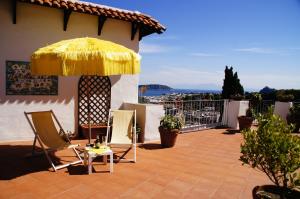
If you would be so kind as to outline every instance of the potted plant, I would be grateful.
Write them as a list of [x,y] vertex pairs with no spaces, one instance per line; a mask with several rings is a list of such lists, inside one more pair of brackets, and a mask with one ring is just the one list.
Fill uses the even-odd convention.
[[182,119],[178,117],[169,115],[166,115],[161,119],[159,129],[160,134],[161,142],[162,147],[166,147],[166,148],[174,146],[176,142],[177,136],[179,133],[183,125]]
[[136,124],[136,128],[137,140],[138,143],[144,143],[144,131],[143,133],[141,126],[140,128],[139,124]]
[[287,116],[287,122],[288,124],[292,124],[294,125],[294,129],[293,131],[294,133],[299,132],[300,124],[300,104],[295,104],[294,106],[290,108],[289,113]]
[[230,95],[230,99],[237,101],[241,101],[245,99],[245,96],[240,94],[236,94],[234,95]]
[[267,176],[275,185],[266,185],[257,187],[253,190],[254,198],[300,198],[300,194],[297,190],[300,180],[297,171],[300,167],[300,137],[291,134],[292,128],[291,126],[286,124],[279,116],[273,114],[272,109],[270,109],[268,113],[264,115],[260,115],[258,118],[258,130],[252,130],[248,129],[241,132],[245,142],[241,146],[241,153],[240,160],[245,164],[264,172]]
[[258,110],[260,105],[261,105],[262,101],[262,95],[259,93],[254,92],[256,93],[251,93],[249,97],[250,98],[249,103],[250,103],[250,107],[257,111]]
[[239,116],[238,118],[240,132],[241,131],[245,129],[250,129],[251,126],[254,119],[254,116],[253,109],[249,108],[246,111],[246,115],[244,116]]

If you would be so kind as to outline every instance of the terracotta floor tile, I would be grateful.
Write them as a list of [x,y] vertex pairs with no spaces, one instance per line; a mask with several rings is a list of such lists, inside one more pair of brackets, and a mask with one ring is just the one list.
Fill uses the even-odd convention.
[[137,186],[129,189],[128,191],[121,195],[121,198],[132,198],[130,197],[137,198],[151,198],[156,194],[160,192],[165,187],[152,183],[148,182],[144,182]]
[[189,198],[194,199],[192,198],[199,199],[201,198],[206,199],[212,198],[211,197],[214,193],[214,189],[212,189],[208,190],[202,187],[203,188],[199,187],[196,187],[192,189],[182,197],[189,199]]
[[0,198],[6,199],[14,197],[17,193],[18,195],[18,189],[17,191],[15,187],[8,187],[10,188],[1,189],[0,194]]
[[178,180],[192,184],[194,184],[198,182],[200,177],[196,175],[192,175],[185,172],[184,173],[180,173],[177,178]]
[[181,181],[176,179],[177,180],[174,180],[167,185],[163,191],[164,193],[173,194],[177,196],[175,197],[181,197],[185,195],[191,188],[192,190],[193,184],[191,183],[189,183]]
[[[243,185],[239,184],[225,183],[218,188],[212,197],[213,198],[218,199],[222,198],[227,199],[228,198],[234,199],[238,199],[240,195],[243,190]],[[244,185],[245,187],[245,184]]]
[[[97,191],[97,189],[88,185],[89,184],[80,184],[78,185],[66,190],[66,191],[62,193],[62,195],[67,194],[68,196],[72,196],[74,198],[82,198],[80,199],[88,198],[94,195]],[[60,195],[55,196],[58,198],[60,198]]]
[[171,190],[166,189],[154,195],[153,198],[158,198],[169,199],[180,198],[183,196],[181,196],[183,193],[179,195],[173,191]]
[[39,199],[40,197],[35,195],[34,192],[30,193],[27,192],[23,193],[25,192],[21,193],[23,192],[19,192],[17,193],[12,197],[9,198],[12,199]]
[[[161,148],[159,142],[146,143],[139,146],[137,150],[137,163],[120,163],[114,164],[114,174],[109,174],[108,165],[104,165],[96,159],[93,164],[95,172],[87,176],[87,169],[82,165],[77,165],[54,172],[52,172],[45,156],[24,159],[24,155],[30,152],[32,142],[0,143],[0,157],[3,161],[0,165],[0,198],[83,198],[189,198],[227,198],[252,199],[252,190],[256,185],[271,184],[270,180],[262,173],[242,164],[239,160],[240,154],[240,146],[242,139],[240,134],[227,135],[223,133],[226,129],[212,129],[203,131],[188,133],[179,135],[175,147],[166,149]],[[74,159],[69,151],[60,151],[55,154],[65,161],[69,161]],[[83,147],[87,140],[75,140],[75,143],[81,143]],[[128,155],[133,155],[131,151]]]
[[150,179],[149,182],[154,183],[160,186],[164,186],[164,187],[168,185],[171,182],[176,179],[176,177],[172,175],[167,175],[161,174],[163,175],[154,175],[153,178]]

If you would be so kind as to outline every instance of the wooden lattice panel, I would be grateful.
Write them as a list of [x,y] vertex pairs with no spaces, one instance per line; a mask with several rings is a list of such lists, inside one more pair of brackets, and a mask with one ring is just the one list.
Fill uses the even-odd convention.
[[90,109],[91,120],[90,118],[92,124],[97,124],[106,123],[108,117],[111,101],[111,84],[108,76],[81,76],[78,87],[78,121],[79,125],[88,124],[88,113]]

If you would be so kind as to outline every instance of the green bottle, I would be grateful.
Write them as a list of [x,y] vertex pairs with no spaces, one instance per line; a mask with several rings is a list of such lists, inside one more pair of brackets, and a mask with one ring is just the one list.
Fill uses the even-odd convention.
[[100,147],[100,137],[98,134],[97,136],[94,144],[95,148],[99,149]]

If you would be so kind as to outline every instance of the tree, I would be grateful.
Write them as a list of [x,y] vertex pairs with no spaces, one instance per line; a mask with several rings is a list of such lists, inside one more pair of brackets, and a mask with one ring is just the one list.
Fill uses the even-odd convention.
[[255,130],[248,129],[242,132],[244,140],[243,144],[241,146],[241,153],[240,160],[245,164],[247,164],[264,172],[272,182],[278,186],[289,188],[299,188],[300,183],[299,174],[297,171],[300,167],[300,138],[292,133],[293,126],[288,125],[277,115],[273,115],[273,108],[270,108],[266,114],[258,116],[258,128]]
[[238,76],[237,72],[233,73],[233,67],[230,67],[226,66],[225,71],[225,76],[224,83],[222,89],[222,96],[224,99],[228,99],[232,97],[232,96],[241,95],[243,96],[244,94],[244,89],[240,82],[240,80],[238,77]]
[[240,78],[239,80],[238,76],[236,71],[234,74],[234,92],[235,90],[234,94],[235,96],[235,94],[244,95],[244,89],[240,82]]

